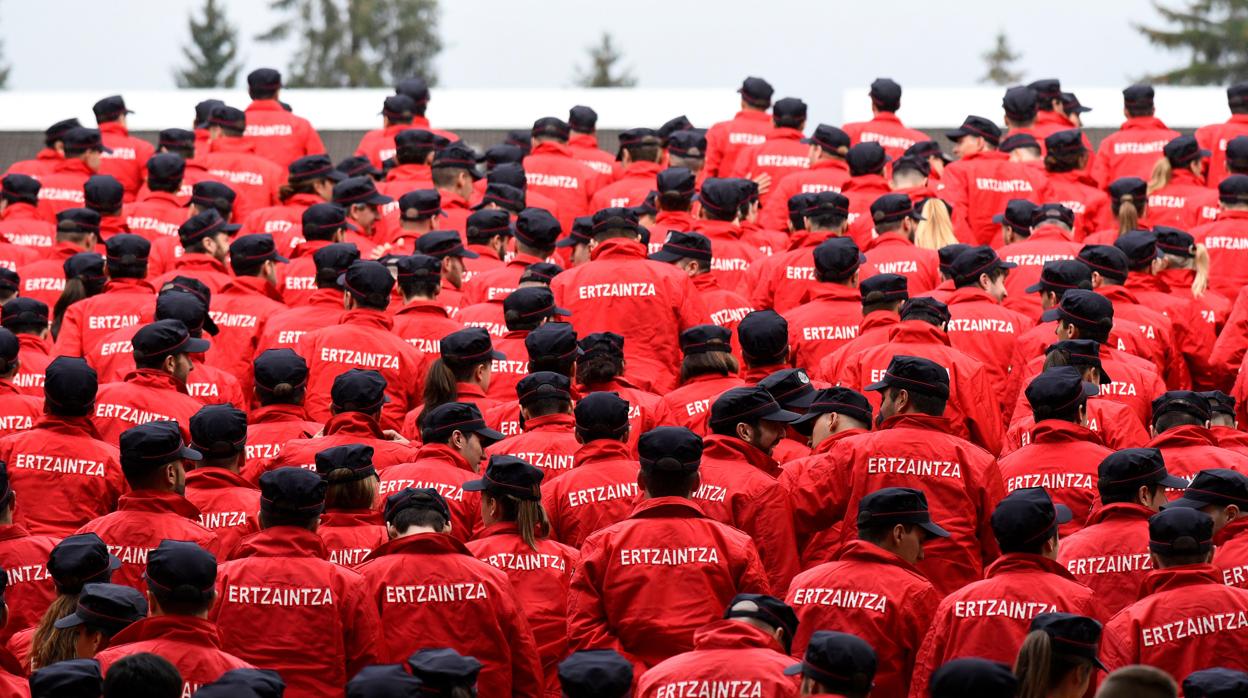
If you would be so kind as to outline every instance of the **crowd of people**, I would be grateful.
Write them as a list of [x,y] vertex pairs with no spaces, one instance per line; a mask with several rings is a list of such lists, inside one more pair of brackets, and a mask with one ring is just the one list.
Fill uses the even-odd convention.
[[281,74],[263,68],[248,75],[250,106],[200,102],[191,129],[166,128],[154,144],[130,135],[122,96],[97,101],[94,128],[69,119],[48,127],[43,151],[8,168],[0,193],[0,698],[188,698],[593,697],[1112,698],[1248,697],[1248,431],[1248,161],[1248,82],[1227,89],[1230,118],[1184,135],[1164,125],[1147,84],[1123,89],[1123,125],[1093,147],[1078,120],[1086,109],[1053,78],[1006,90],[999,119],[974,114],[936,140],[901,123],[902,87],[883,77],[870,86],[871,121],[809,124],[806,104],[750,76],[735,117],[700,129],[683,117],[621,132],[616,153],[599,149],[594,109],[579,105],[483,149],[429,123],[425,82],[402,80],[353,156],[334,164],[313,126],[281,100]]

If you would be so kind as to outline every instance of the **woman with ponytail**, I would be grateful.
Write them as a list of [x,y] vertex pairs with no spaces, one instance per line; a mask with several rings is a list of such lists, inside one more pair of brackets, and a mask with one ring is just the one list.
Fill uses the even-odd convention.
[[1092,618],[1066,613],[1055,612],[1038,615],[1031,622],[1029,634],[1025,637],[1016,660],[1014,672],[1018,679],[1017,698],[1080,698],[1086,694],[1093,681],[1093,672],[1106,670],[1098,658],[1102,629],[1101,624]]
[[388,540],[387,532],[379,511],[374,506],[377,497],[379,478],[373,463],[374,448],[361,444],[349,444],[328,448],[315,455],[315,470],[328,485],[324,510],[317,530],[329,553],[328,559],[337,564],[352,567],[362,562],[374,550]]
[[1152,225],[1165,225],[1187,229],[1214,220],[1219,209],[1217,192],[1205,185],[1202,164],[1209,151],[1201,150],[1194,136],[1184,135],[1171,140],[1163,149],[1164,157],[1158,160],[1153,169],[1148,188],[1150,212],[1149,219]]
[[110,554],[104,541],[94,532],[67,537],[53,548],[47,561],[47,570],[55,585],[57,593],[35,627],[17,632],[9,641],[8,646],[28,670],[32,671],[63,660],[78,658],[78,628],[57,628],[56,623],[77,610],[79,597],[85,585],[95,583],[108,583],[113,573],[121,564],[119,559]]
[[[486,395],[492,375],[492,361],[506,359],[505,355],[494,350],[488,331],[477,327],[470,327],[452,333],[442,338],[440,344],[441,356],[430,364],[425,381],[422,414],[439,405],[451,402],[464,402],[474,404],[484,414],[499,403]],[[414,412],[409,414],[404,426],[404,433],[418,439],[419,432],[418,417]]]
[[304,405],[308,374],[307,362],[290,348],[264,350],[253,362],[253,373],[255,400],[259,405],[250,412],[248,419],[246,460],[242,471],[245,478],[256,483],[265,463],[280,453],[284,444],[293,439],[307,438],[321,431],[321,425],[308,419]]
[[932,197],[919,202],[916,206],[922,213],[923,219],[916,224],[913,238],[914,246],[922,248],[936,250],[959,242],[955,234],[951,216],[951,209],[948,203],[938,198]]
[[491,456],[483,478],[463,483],[464,491],[481,491],[481,511],[484,528],[467,548],[478,558],[504,571],[514,587],[521,610],[527,616],[537,644],[548,686],[558,686],[557,665],[568,655],[567,600],[570,580],[579,559],[577,549],[548,539],[549,525],[540,490],[543,472],[521,459],[509,456]]
[[1230,313],[1232,304],[1231,299],[1209,288],[1210,274],[1210,256],[1204,245],[1196,244],[1193,236],[1184,231],[1168,227],[1159,227],[1154,229],[1157,236],[1157,248],[1160,254],[1153,266],[1154,274],[1169,288],[1170,292],[1178,297],[1195,300],[1206,320],[1212,319],[1215,333],[1220,333]]
[[279,189],[280,204],[254,210],[243,221],[243,233],[271,233],[274,237],[277,248],[281,254],[288,254],[295,246],[297,232],[301,229],[303,213],[311,205],[331,201],[334,183],[346,177],[338,172],[327,154],[303,156],[288,165],[288,180]]
[[1086,237],[1083,241],[1087,245],[1098,244],[1110,245],[1120,235],[1134,230],[1149,229],[1141,222],[1148,211],[1148,183],[1137,177],[1125,177],[1116,180],[1109,185],[1108,192],[1110,199],[1110,212],[1113,219],[1112,227],[1093,234]]
[[51,329],[53,339],[58,335],[66,312],[70,306],[79,301],[102,293],[109,278],[105,266],[105,257],[93,252],[80,252],[65,260],[63,266],[66,282],[60,297],[55,301]]

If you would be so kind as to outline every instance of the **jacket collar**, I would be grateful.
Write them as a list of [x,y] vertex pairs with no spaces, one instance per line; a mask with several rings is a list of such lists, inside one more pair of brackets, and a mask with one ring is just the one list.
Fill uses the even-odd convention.
[[1127,118],[1119,128],[1123,131],[1132,130],[1155,129],[1168,130],[1168,127],[1159,119],[1153,116],[1137,116]]
[[1240,517],[1224,526],[1215,536],[1214,541],[1219,546],[1224,545],[1231,540],[1248,534],[1248,517]]
[[478,385],[474,383],[456,382],[456,391],[459,398],[471,398],[475,400],[485,399],[487,397],[485,391]]
[[1019,553],[1006,553],[994,561],[985,571],[985,578],[991,578],[1002,574],[1043,572],[1057,575],[1074,581],[1073,575],[1062,565],[1056,561],[1037,554]]
[[767,141],[778,140],[788,140],[799,141],[805,137],[801,130],[789,127],[775,127],[766,135]]
[[828,169],[840,171],[848,173],[848,166],[845,160],[834,157],[827,157],[811,163],[809,169],[816,170]]
[[741,110],[736,113],[733,120],[754,121],[768,123],[772,121],[772,117],[766,111],[748,110]]
[[1145,445],[1150,448],[1208,447],[1218,445],[1216,437],[1210,430],[1202,426],[1192,425],[1183,425],[1166,431],[1158,435]]
[[394,313],[396,316],[401,315],[409,315],[426,314],[449,318],[446,308],[435,300],[415,299],[407,303]]
[[59,174],[64,173],[77,174],[89,176],[96,174],[96,172],[92,170],[81,160],[77,158],[67,158],[57,162],[52,172]]
[[768,376],[777,371],[790,368],[789,364],[766,364],[768,365],[741,367],[740,376],[748,385],[755,385]]
[[1031,431],[1032,437],[1032,443],[1065,443],[1088,442],[1100,445],[1105,445],[1097,433],[1085,427],[1072,422],[1056,419],[1047,419],[1036,423]]
[[139,203],[156,202],[163,203],[172,208],[182,208],[184,204],[179,199],[177,194],[163,191],[152,191],[148,190],[138,201]]
[[436,461],[444,463],[458,469],[475,473],[474,469],[459,452],[447,445],[439,443],[426,443],[419,447],[414,459],[415,462]]
[[222,290],[222,294],[231,293],[243,295],[257,295],[280,301],[281,297],[276,288],[266,279],[254,276],[239,276],[232,279]]
[[894,428],[910,428],[951,433],[951,427],[950,420],[946,417],[915,413],[896,414],[884,420],[880,426],[880,430]]
[[666,225],[669,229],[686,230],[692,230],[696,224],[696,220],[693,215],[686,211],[659,211],[655,219],[655,227],[661,228]]
[[628,444],[610,439],[596,439],[582,445],[574,454],[574,467],[591,466],[602,462],[621,461],[636,461],[632,458]]
[[16,202],[7,205],[0,214],[0,220],[30,220],[39,219],[38,209],[33,205],[22,202]]
[[242,137],[222,136],[210,141],[208,145],[209,152],[239,153],[255,154],[256,143]]
[[1134,293],[1144,292],[1171,293],[1170,287],[1160,276],[1145,272],[1131,272],[1128,277],[1125,285],[1128,290]]
[[778,463],[768,454],[739,438],[717,434],[711,434],[704,439],[703,459],[713,459],[734,462],[743,461],[772,476],[778,476],[781,471]]
[[41,338],[35,335],[23,333],[16,335],[19,342],[19,348],[21,352],[34,352],[44,354],[50,354],[52,347],[48,339]]
[[592,260],[603,259],[646,259],[646,248],[639,241],[623,238],[613,238],[604,241],[595,247],[590,255]]
[[221,640],[217,626],[208,620],[190,616],[172,615],[146,617],[131,624],[111,638],[109,645],[113,647],[148,640],[167,640],[194,646],[201,649],[221,650]]
[[88,436],[97,440],[102,440],[92,419],[86,416],[80,417],[71,417],[57,416],[44,413],[34,425],[34,429],[44,429],[53,430],[68,435],[79,435]]
[[1248,210],[1233,210],[1228,209],[1224,210],[1220,210],[1217,215],[1216,220],[1241,220],[1248,219]]
[[695,631],[693,641],[695,650],[704,650],[727,649],[731,650],[754,649],[766,649],[786,655],[785,650],[775,638],[760,629],[737,620],[724,619],[711,622]]
[[1181,185],[1205,187],[1205,183],[1189,169],[1184,168],[1182,169],[1176,169],[1172,170],[1171,185]]
[[386,174],[385,182],[420,180],[431,180],[431,174],[432,170],[430,165],[414,163],[409,163],[397,165]]
[[596,136],[591,133],[586,133],[572,132],[569,137],[567,145],[571,148],[598,149],[598,142]]
[[1135,520],[1146,521],[1157,512],[1140,504],[1124,502],[1118,502],[1100,506],[1091,512],[1084,527],[1111,520]]
[[514,522],[505,522],[501,521],[486,526],[475,536],[475,540],[480,540],[491,536],[512,535],[519,535],[519,530],[518,525]]
[[28,530],[24,527],[18,524],[9,524],[7,525],[0,525],[0,541],[5,541],[25,537],[30,535]]
[[171,374],[155,369],[137,368],[125,376],[123,381],[137,386],[156,389],[172,390],[183,393],[187,393],[185,383],[177,379]]
[[1141,597],[1164,591],[1173,590],[1191,586],[1214,584],[1220,587],[1224,585],[1220,571],[1211,564],[1194,564],[1153,570],[1146,575],[1143,582],[1141,593]]
[[885,564],[903,568],[920,576],[924,576],[920,570],[899,556],[878,546],[862,540],[851,540],[839,549],[836,553],[834,559],[841,560]]
[[998,301],[984,290],[977,286],[965,286],[956,289],[948,297],[946,301],[946,305],[974,302],[989,303],[993,305],[1001,305]]
[[561,155],[567,157],[572,157],[572,153],[569,147],[565,144],[552,141],[545,141],[533,146],[530,152],[530,156],[552,154]]
[[1006,161],[1010,156],[1006,153],[995,150],[986,150],[961,157],[958,161],[991,160]]
[[323,432],[325,436],[337,434],[366,436],[376,439],[385,439],[378,421],[369,415],[358,412],[343,412],[332,416],[325,422]]
[[949,346],[950,342],[947,333],[943,330],[923,320],[900,320],[890,332],[888,343],[939,344]]
[[705,514],[699,506],[691,500],[683,497],[666,496],[643,499],[636,504],[629,516],[630,519],[653,518],[706,518]]
[[653,179],[664,167],[658,163],[645,161],[637,161],[630,164],[624,168],[623,177]]
[[696,222],[696,231],[702,234],[711,240],[737,240],[741,239],[743,232],[740,226],[736,223],[732,221],[728,221],[704,219],[698,219]]
[[1069,242],[1073,241],[1071,232],[1053,224],[1044,224],[1034,230],[1027,239],[1029,241],[1062,241]]
[[393,328],[393,318],[384,311],[361,307],[345,311],[339,322],[345,325],[370,326],[379,328],[388,331]]
[[257,111],[284,112],[285,108],[275,99],[255,99],[246,107],[245,111]]
[[253,409],[250,414],[249,421],[252,426],[257,424],[302,421],[310,421],[303,406],[287,404],[272,404]]
[[574,415],[558,413],[539,417],[535,417],[525,420],[524,432],[561,433],[571,433],[575,425]]
[[186,252],[179,258],[175,261],[174,268],[180,270],[186,269],[195,270],[209,270],[219,272],[225,274],[229,273],[223,262],[210,254]]
[[900,316],[896,311],[886,310],[876,310],[865,315],[860,326],[860,334],[868,330],[883,327],[889,327],[900,323]]
[[861,191],[865,190],[867,191],[878,190],[891,191],[891,187],[889,182],[883,175],[877,174],[863,174],[865,175],[852,176],[845,184],[842,189],[842,193]]
[[893,231],[879,234],[868,242],[864,247],[864,251],[868,251],[888,245],[899,245],[913,247],[913,241],[905,234],[899,231]]
[[818,282],[807,292],[807,302],[818,301],[841,302],[853,302],[860,303],[861,297],[859,290],[839,283],[829,282]]
[[869,430],[860,428],[851,428],[829,436],[819,443],[819,445],[812,449],[812,455],[820,455],[830,453],[837,443],[847,438],[867,433],[869,433]]
[[335,243],[327,240],[306,240],[296,246],[291,255],[292,259],[306,256],[312,256],[316,251]]
[[722,289],[715,278],[715,275],[711,273],[700,273],[690,278],[694,285],[699,291],[704,292]]
[[389,555],[463,555],[472,556],[471,552],[460,542],[449,534],[439,533],[420,533],[387,541],[372,552],[366,559],[370,560]]
[[168,514],[175,514],[191,520],[198,519],[201,513],[199,509],[182,495],[174,492],[140,489],[121,495],[118,502],[117,511],[131,511]]
[[155,295],[156,290],[150,283],[143,279],[139,279],[122,277],[113,277],[106,284],[103,293],[111,293],[115,292],[126,293],[138,291],[148,293]]
[[186,474],[187,489],[210,490],[217,490],[231,488],[242,488],[250,490],[258,489],[251,482],[243,478],[239,474],[225,468],[200,466]]
[[325,510],[322,514],[320,520],[320,527],[354,528],[358,527],[383,525],[382,513],[374,509],[337,509],[333,510]]
[[247,557],[308,557],[328,560],[328,551],[322,538],[314,532],[296,526],[277,526],[262,530],[243,539],[231,554],[231,560]]

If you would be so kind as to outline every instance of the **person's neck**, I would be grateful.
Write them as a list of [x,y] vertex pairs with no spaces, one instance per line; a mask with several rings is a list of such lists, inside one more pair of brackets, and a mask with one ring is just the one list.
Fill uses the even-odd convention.
[[517,242],[517,253],[543,259],[547,258],[550,255],[545,251],[530,247],[522,243]]
[[419,294],[409,295],[404,294],[405,304],[409,304],[416,301],[436,301],[436,295]]
[[424,526],[414,525],[407,528],[396,536],[396,539],[401,539],[417,535],[430,533],[437,534],[442,532],[431,526]]
[[433,229],[432,220],[412,221],[405,220],[401,222],[401,228],[402,232],[419,236],[429,232]]

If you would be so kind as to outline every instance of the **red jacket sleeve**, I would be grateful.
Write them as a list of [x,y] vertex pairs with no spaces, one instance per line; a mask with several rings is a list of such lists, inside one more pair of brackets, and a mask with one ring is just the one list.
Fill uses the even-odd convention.
[[605,553],[596,542],[586,541],[582,548],[580,565],[574,573],[570,583],[568,605],[569,652],[584,649],[613,649],[638,666],[645,666],[638,658],[626,652],[619,640],[612,632],[607,620],[602,584],[605,576]]
[[350,588],[349,595],[344,606],[347,632],[344,641],[347,662],[346,675],[351,678],[365,666],[377,663],[376,650],[380,645],[381,623],[377,606],[369,601],[365,584],[361,580]]
[[906,606],[902,611],[900,618],[902,625],[899,629],[900,635],[905,638],[906,655],[901,658],[901,672],[903,676],[910,676],[912,683],[918,655],[923,645],[923,641],[932,623],[941,600],[941,595],[929,586],[912,598],[906,599]]
[[317,130],[309,123],[307,126],[307,131],[304,145],[305,155],[312,155],[323,154],[327,152],[322,140]]
[[[737,593],[753,593],[769,595],[773,593],[756,546],[751,542],[744,547],[743,556],[744,564],[738,576],[737,585]],[[783,590],[788,587],[778,587],[777,591]]]
[[765,564],[771,587],[778,590],[787,589],[792,579],[800,570],[794,530],[792,507],[785,487],[777,482],[760,492],[737,500],[743,503],[742,509],[736,517],[738,521],[747,522],[750,533]]
[[[680,331],[699,325],[711,323],[709,314],[702,299],[701,295],[691,279],[686,277],[682,280],[678,310]],[[678,341],[678,337],[673,339]]]
[[967,427],[973,441],[992,453],[1000,453],[1003,433],[1000,405],[994,400],[981,398],[992,395],[995,391],[985,369],[974,373],[969,381],[970,393],[961,397],[970,403],[962,405],[966,412]]
[[1108,185],[1109,170],[1108,153],[1113,146],[1110,142],[1103,140],[1100,144],[1097,151],[1096,156],[1091,163],[1090,176],[1096,183],[1098,188],[1104,190]]
[[1232,382],[1242,363],[1245,352],[1248,348],[1248,289],[1244,289],[1239,294],[1234,303],[1230,314],[1221,333],[1217,338],[1209,360],[1213,369],[1220,372],[1221,383],[1224,388]]
[[82,308],[78,305],[71,305],[65,312],[55,343],[55,350],[58,355],[69,356],[84,356],[86,349],[82,344]]
[[1138,663],[1138,649],[1134,646],[1131,616],[1121,612],[1104,626],[1101,649],[1101,656],[1102,662],[1110,672],[1122,667]]
[[780,479],[788,494],[792,506],[794,538],[806,541],[811,535],[840,521],[847,505],[849,490],[850,457],[846,449],[837,449],[823,461],[805,467],[786,469]]
[[921,645],[915,661],[910,687],[909,698],[927,698],[929,681],[932,673],[944,662],[945,642],[948,637],[947,619],[949,615],[947,600],[942,602],[934,614],[934,618]]
[[953,206],[953,223],[956,237],[963,242],[973,242],[973,235],[968,219],[969,197],[966,184],[960,168],[946,168],[940,182],[946,187],[941,193],[941,198]]
[[707,149],[702,173],[704,177],[718,177],[723,176],[719,172],[723,162],[726,136],[726,129],[713,127],[707,131]]

